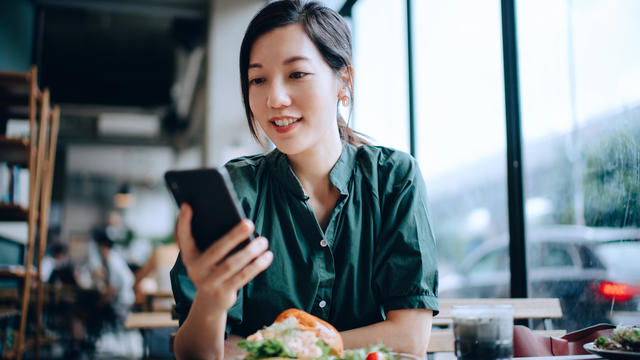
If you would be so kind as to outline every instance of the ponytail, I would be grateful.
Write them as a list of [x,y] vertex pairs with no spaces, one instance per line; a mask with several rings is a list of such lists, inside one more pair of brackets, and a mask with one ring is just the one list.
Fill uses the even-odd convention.
[[340,137],[343,140],[357,147],[361,145],[370,145],[370,142],[365,139],[363,134],[354,130],[350,128],[341,115],[338,115],[337,121]]

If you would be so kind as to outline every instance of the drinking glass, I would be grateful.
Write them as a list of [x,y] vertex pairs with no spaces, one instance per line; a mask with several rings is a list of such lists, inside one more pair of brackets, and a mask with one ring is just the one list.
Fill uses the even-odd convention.
[[455,341],[455,352],[458,360],[474,360],[511,359],[513,352],[513,309],[511,305],[470,305],[466,306],[453,306],[452,311],[453,325]]

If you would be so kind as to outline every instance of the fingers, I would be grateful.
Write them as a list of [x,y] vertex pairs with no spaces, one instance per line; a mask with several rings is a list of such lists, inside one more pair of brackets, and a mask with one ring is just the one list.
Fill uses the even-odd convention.
[[212,244],[208,249],[201,253],[196,250],[187,256],[186,260],[183,258],[189,276],[196,285],[205,282],[210,286],[214,286],[220,283],[235,273],[261,253],[267,249],[268,243],[263,237],[260,241],[253,241],[247,246],[232,256],[228,256],[231,250],[248,238],[253,231],[254,227],[252,222],[248,220],[243,220],[230,231]]
[[267,250],[268,246],[268,242],[266,238],[262,237],[258,237],[239,251],[232,255],[216,266],[215,270],[213,272],[218,281],[223,282],[234,275],[245,267]]
[[193,212],[190,206],[184,202],[181,206],[176,226],[175,236],[181,251],[182,260],[186,267],[190,278],[198,288],[202,286],[213,289],[220,287],[236,291],[268,267],[272,263],[273,255],[268,249],[268,241],[263,237],[259,237],[237,252],[229,256],[230,252],[249,237],[255,228],[251,220],[244,220],[237,224],[233,229],[216,241],[204,252],[200,252],[191,233],[191,223]]
[[195,241],[192,236],[191,229],[191,221],[193,214],[191,207],[188,204],[184,203],[181,205],[176,226],[175,236],[181,252],[182,261],[183,261],[186,267],[193,262],[199,257],[200,253],[195,244]]
[[212,266],[216,264],[229,254],[229,252],[249,237],[252,233],[254,229],[253,223],[250,220],[246,219],[239,223],[230,231],[212,244],[203,254],[202,258],[204,263],[203,266]]
[[273,253],[267,250],[242,269],[242,270],[232,277],[227,280],[226,284],[234,289],[239,289],[245,285],[259,274],[268,268],[272,262],[273,258]]

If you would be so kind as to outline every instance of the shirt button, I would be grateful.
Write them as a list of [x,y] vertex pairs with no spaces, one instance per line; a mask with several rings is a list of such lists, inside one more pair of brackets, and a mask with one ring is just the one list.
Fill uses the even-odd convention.
[[325,302],[327,301],[321,300],[318,305],[319,305],[320,308],[324,308],[326,305],[327,303]]
[[324,239],[323,238],[320,242],[320,244],[322,247],[326,247],[328,246],[328,242]]

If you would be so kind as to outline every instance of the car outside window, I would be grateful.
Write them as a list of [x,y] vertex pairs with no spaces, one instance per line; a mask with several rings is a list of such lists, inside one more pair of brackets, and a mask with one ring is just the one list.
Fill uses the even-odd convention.
[[482,274],[495,272],[499,271],[503,271],[507,268],[508,264],[506,263],[508,258],[507,253],[505,248],[499,248],[487,254],[480,259],[469,271],[473,274]]
[[605,264],[607,269],[614,274],[634,276],[639,283],[640,281],[640,241],[636,241],[632,242],[618,242],[602,244],[596,247],[596,252]]
[[571,254],[570,254],[566,245],[552,244],[543,247],[544,251],[541,257],[541,267],[570,267],[574,266],[574,263]]

